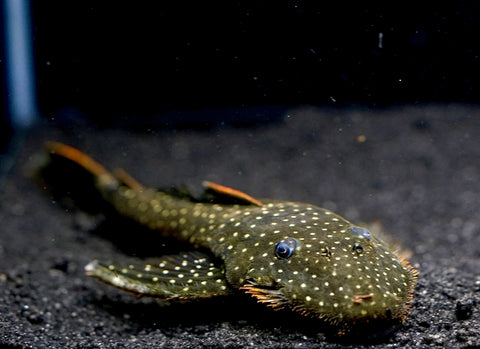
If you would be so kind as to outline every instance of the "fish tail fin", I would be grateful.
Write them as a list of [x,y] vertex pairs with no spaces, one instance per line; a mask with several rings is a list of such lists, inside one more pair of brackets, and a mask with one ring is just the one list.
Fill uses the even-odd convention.
[[87,155],[75,148],[65,144],[58,142],[46,142],[45,146],[49,153],[62,157],[71,161],[77,164],[93,175],[96,179],[98,185],[102,187],[114,185],[118,186],[118,181],[115,176],[99,163]]

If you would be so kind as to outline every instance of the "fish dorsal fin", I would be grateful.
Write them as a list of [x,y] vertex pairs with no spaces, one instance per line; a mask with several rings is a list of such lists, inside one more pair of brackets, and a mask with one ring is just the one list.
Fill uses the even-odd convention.
[[211,191],[218,195],[227,197],[234,200],[231,201],[238,201],[243,204],[252,204],[258,206],[263,206],[262,202],[243,192],[232,188],[208,181],[204,181],[203,183],[207,190]]

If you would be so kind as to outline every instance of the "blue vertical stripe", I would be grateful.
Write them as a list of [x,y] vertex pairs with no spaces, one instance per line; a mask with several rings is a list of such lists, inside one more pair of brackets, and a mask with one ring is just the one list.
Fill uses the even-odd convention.
[[36,93],[33,60],[30,2],[27,0],[4,0],[4,19],[6,75],[6,98],[8,110],[11,118],[12,124],[15,128],[25,128],[30,126],[34,123],[37,116]]

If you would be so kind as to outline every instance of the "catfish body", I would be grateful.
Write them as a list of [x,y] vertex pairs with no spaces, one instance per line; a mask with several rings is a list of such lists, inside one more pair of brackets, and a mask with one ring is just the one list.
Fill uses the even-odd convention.
[[[237,190],[207,182],[207,187],[221,195],[231,197],[237,204],[227,204],[219,202],[198,202],[145,188],[124,172],[111,173],[86,155],[71,147],[58,143],[49,143],[47,147],[51,153],[67,158],[81,165],[94,175],[97,188],[105,199],[120,213],[160,233],[194,245],[210,252],[191,252],[161,257],[155,264],[119,266],[93,261],[86,266],[87,273],[115,286],[139,294],[170,299],[192,299],[231,294],[238,291],[250,294],[260,302],[277,309],[290,309],[305,315],[326,320],[330,324],[347,327],[379,320],[404,320],[410,308],[417,272],[400,256],[390,250],[388,245],[366,229],[355,225],[329,210],[305,203],[259,200]],[[214,263],[214,259],[221,260],[221,265]]]

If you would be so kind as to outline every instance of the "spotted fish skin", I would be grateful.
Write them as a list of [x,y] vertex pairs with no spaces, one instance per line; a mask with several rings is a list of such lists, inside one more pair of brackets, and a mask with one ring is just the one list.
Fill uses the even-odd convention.
[[[404,320],[410,308],[417,273],[402,257],[391,251],[387,245],[366,229],[355,225],[333,212],[310,204],[253,199],[244,193],[243,204],[226,204],[198,202],[145,188],[129,177],[113,175],[96,162],[74,148],[58,143],[48,143],[49,151],[77,162],[95,175],[97,188],[118,212],[166,236],[170,236],[210,251],[210,255],[200,252],[166,256],[155,263],[141,266],[116,266],[94,261],[86,266],[87,273],[113,285],[132,292],[169,299],[178,298],[189,299],[225,295],[238,291],[252,295],[260,302],[277,309],[287,308],[306,315],[324,319],[332,325],[347,326],[379,320]],[[238,191],[226,193],[238,198]]]

